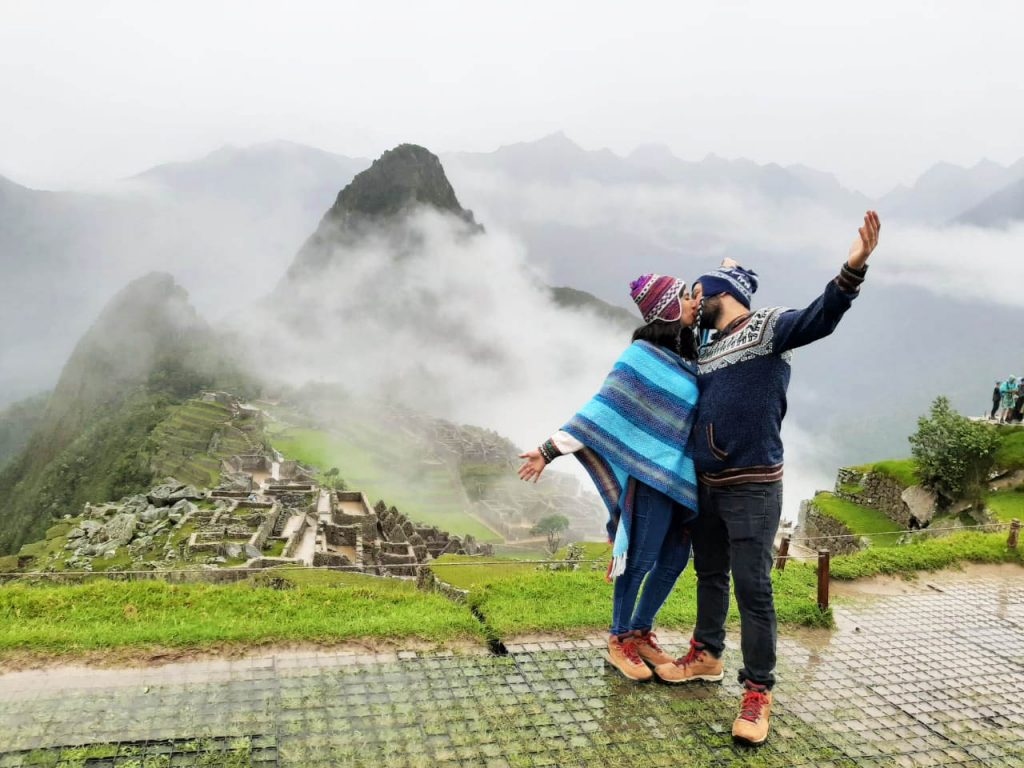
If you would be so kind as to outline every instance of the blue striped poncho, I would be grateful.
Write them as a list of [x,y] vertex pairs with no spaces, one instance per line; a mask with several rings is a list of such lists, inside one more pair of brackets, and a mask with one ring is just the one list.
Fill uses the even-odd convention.
[[691,521],[698,511],[696,473],[688,443],[696,412],[698,393],[695,368],[681,357],[645,341],[638,341],[631,344],[619,358],[599,391],[562,429],[582,443],[584,448],[575,453],[590,475],[609,511],[608,533],[614,547],[607,577],[610,581],[625,570],[636,480],[663,493],[691,512]]

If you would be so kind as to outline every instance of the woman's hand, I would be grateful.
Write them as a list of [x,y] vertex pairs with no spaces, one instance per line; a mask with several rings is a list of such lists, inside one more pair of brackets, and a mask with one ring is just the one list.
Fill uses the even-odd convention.
[[519,455],[519,458],[526,459],[526,462],[519,468],[518,473],[521,479],[528,482],[532,480],[535,484],[539,479],[546,466],[544,459],[539,450],[535,449]]

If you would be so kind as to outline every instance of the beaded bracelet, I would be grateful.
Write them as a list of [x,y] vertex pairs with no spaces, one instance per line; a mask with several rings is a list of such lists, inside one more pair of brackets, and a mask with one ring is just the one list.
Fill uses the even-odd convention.
[[560,450],[555,445],[551,439],[549,439],[539,446],[539,451],[546,464],[550,463],[558,456],[562,455]]

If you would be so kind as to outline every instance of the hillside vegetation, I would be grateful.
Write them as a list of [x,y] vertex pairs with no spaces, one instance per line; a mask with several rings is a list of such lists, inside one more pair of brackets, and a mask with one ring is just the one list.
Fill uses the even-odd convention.
[[[152,461],[160,447],[149,439],[156,426],[178,412],[173,409],[208,387],[231,387],[240,392],[252,391],[252,385],[230,360],[219,339],[207,327],[189,303],[187,294],[169,275],[154,273],[130,283],[111,300],[74,349],[25,449],[0,472],[0,555],[15,552],[23,543],[39,539],[55,519],[77,512],[86,501],[109,501],[146,488],[163,466],[185,457],[166,453],[154,468]],[[168,436],[184,434],[170,426]]]

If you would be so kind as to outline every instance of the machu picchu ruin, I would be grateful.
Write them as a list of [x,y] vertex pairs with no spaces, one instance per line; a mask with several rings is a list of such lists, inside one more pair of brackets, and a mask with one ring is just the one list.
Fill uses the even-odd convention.
[[[494,553],[490,544],[478,544],[473,535],[457,536],[433,526],[416,523],[381,499],[372,505],[363,492],[337,490],[319,485],[316,469],[285,458],[261,437],[264,412],[226,392],[207,392],[183,405],[160,435],[171,436],[154,454],[154,466],[173,465],[193,483],[168,476],[147,491],[106,502],[86,503],[79,515],[67,514],[47,531],[46,539],[25,545],[17,554],[0,559],[0,572],[140,572],[197,568],[207,570],[255,569],[284,565],[327,567],[380,576],[415,577],[419,566],[443,554],[486,555]],[[175,430],[191,424],[206,443],[182,440]],[[212,459],[230,445],[254,451],[226,456],[216,465]],[[195,480],[218,481],[212,488],[194,485]]]

